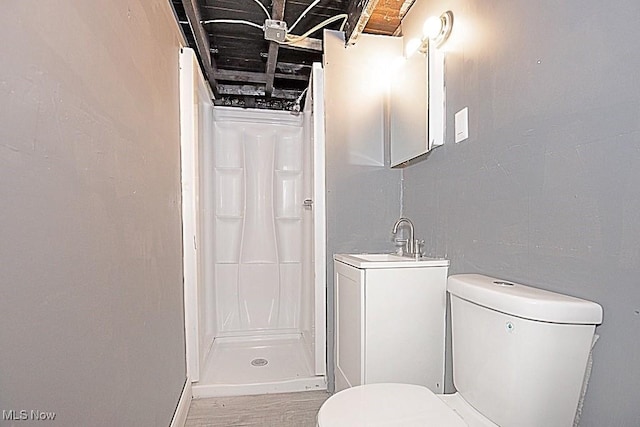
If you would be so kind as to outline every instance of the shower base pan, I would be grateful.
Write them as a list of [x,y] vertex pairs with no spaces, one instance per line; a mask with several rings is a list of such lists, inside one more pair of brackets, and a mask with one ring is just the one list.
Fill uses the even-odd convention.
[[225,337],[216,339],[208,356],[199,382],[193,384],[193,398],[292,392],[311,390],[326,390],[326,376],[318,376],[313,373],[301,334],[286,334],[255,337]]

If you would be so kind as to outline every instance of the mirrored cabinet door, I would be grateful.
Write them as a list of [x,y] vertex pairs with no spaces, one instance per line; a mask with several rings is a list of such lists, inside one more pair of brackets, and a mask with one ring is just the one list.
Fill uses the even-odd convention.
[[389,105],[390,123],[390,152],[391,166],[398,166],[405,162],[428,152],[430,148],[428,130],[429,126],[428,119],[429,80],[427,55],[416,53],[404,61],[395,74],[390,85]]

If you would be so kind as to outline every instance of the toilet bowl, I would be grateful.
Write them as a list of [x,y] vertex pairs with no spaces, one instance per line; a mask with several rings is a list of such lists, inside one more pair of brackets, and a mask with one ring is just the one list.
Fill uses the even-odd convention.
[[357,426],[380,427],[384,426],[411,427],[498,427],[487,419],[469,405],[458,393],[446,395],[437,395],[424,386],[406,384],[384,383],[352,387],[340,392],[329,398],[323,405],[318,414],[317,423],[318,427],[352,427]]
[[336,393],[321,406],[317,419],[318,427],[398,426],[447,427],[469,426],[474,427],[569,427],[573,425],[582,390],[584,378],[596,325],[602,323],[602,307],[596,303],[531,287],[476,274],[449,276],[447,287],[451,300],[453,381],[458,393],[437,395],[424,386],[388,383],[359,385]]

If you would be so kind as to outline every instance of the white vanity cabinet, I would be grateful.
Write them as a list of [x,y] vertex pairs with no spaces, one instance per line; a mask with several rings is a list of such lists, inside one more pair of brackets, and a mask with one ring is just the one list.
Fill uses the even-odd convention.
[[440,259],[424,259],[417,261],[407,258],[381,254],[358,255],[336,254],[334,258],[335,280],[335,356],[336,364],[335,375],[336,391],[362,384],[386,382],[396,382],[423,385],[437,393],[443,393],[446,295],[446,284],[449,261]]

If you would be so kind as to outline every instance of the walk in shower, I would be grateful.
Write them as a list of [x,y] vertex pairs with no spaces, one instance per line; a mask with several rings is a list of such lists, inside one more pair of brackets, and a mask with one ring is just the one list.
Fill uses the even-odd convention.
[[194,107],[194,153],[183,157],[183,176],[185,161],[193,163],[191,186],[187,175],[187,192],[193,196],[193,201],[186,200],[194,227],[185,226],[185,250],[191,252],[192,260],[185,253],[185,269],[190,265],[194,271],[190,281],[185,271],[185,302],[189,374],[193,383],[193,397],[267,393],[322,389],[326,387],[324,194],[324,154],[321,94],[321,70],[318,65],[314,70],[314,81],[303,112],[296,115],[289,112],[213,107],[197,87],[193,89],[193,102],[184,101]]

